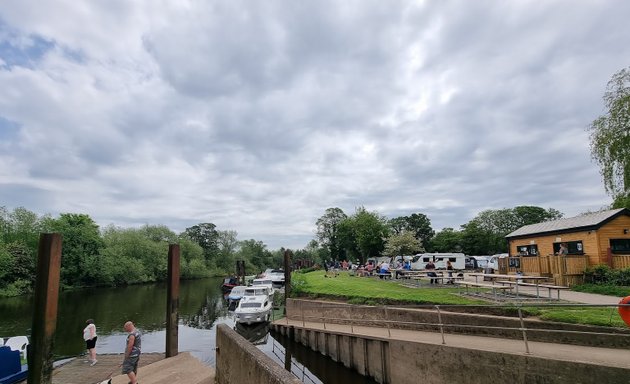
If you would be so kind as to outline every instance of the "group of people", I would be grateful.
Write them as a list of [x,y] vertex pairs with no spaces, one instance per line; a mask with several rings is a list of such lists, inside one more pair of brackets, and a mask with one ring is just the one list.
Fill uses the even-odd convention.
[[[126,374],[129,378],[129,384],[137,384],[137,376],[138,364],[141,352],[141,333],[131,321],[127,321],[123,327],[127,334],[125,350],[123,362],[119,365],[122,369],[122,374]],[[84,338],[89,359],[88,361],[92,367],[97,363],[96,354],[96,342],[98,337],[96,331],[96,327],[93,319],[87,319],[86,326],[83,331],[83,340]]]

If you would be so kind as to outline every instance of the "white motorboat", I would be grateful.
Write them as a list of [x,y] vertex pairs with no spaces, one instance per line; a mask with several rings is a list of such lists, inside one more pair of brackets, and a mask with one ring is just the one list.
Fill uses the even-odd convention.
[[271,278],[265,277],[267,278],[262,278],[254,279],[251,286],[254,287],[267,287],[269,290],[269,294],[272,299],[275,291],[275,289],[273,285],[273,282]]
[[228,310],[233,311],[235,310],[244,294],[247,287],[245,286],[235,286],[230,292],[227,297],[228,303]]
[[242,298],[234,312],[237,323],[245,323],[249,324],[263,322],[268,322],[271,316],[272,306],[272,299],[269,294],[269,287],[253,287],[247,287]]

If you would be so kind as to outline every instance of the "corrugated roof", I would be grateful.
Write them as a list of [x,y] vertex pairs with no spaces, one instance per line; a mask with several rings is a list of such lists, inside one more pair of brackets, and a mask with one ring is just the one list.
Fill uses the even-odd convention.
[[551,232],[557,232],[575,228],[590,227],[596,226],[625,210],[623,207],[619,209],[609,210],[592,213],[570,218],[561,219],[524,226],[514,231],[506,236],[508,238],[527,235]]

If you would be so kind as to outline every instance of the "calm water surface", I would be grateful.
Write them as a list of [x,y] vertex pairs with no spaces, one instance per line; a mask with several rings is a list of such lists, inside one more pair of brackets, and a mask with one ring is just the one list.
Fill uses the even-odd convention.
[[[117,288],[99,288],[60,293],[56,336],[53,351],[57,359],[85,354],[82,332],[86,319],[93,318],[97,327],[98,338],[97,353],[123,353],[126,335],[121,326],[130,319],[143,331],[142,346],[143,352],[165,352],[166,287],[165,283]],[[215,327],[219,324],[235,325],[220,287],[222,278],[180,282],[179,352],[189,352],[207,365],[215,366]],[[309,349],[278,336],[278,340],[274,339],[265,326],[237,326],[236,330],[283,366],[292,366],[292,372],[307,383],[374,383],[362,376]],[[19,335],[30,335],[33,298],[29,297],[0,298],[0,337]]]

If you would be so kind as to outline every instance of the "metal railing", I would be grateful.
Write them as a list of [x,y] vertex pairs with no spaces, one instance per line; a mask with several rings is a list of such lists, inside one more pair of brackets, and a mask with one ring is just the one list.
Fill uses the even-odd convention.
[[[299,310],[302,327],[306,328],[307,321],[322,325],[324,330],[331,330],[330,325],[349,325],[351,334],[355,334],[355,326],[371,327],[370,324],[386,325],[388,338],[392,338],[391,330],[392,326],[400,328],[409,327],[427,326],[439,330],[442,338],[442,344],[446,345],[445,329],[451,328],[470,329],[482,329],[488,331],[512,331],[521,333],[526,355],[530,353],[528,338],[528,332],[539,332],[572,334],[590,336],[613,336],[626,335],[630,336],[630,332],[621,331],[615,332],[597,332],[573,330],[556,328],[526,328],[522,308],[559,308],[563,307],[584,308],[611,308],[611,321],[614,309],[621,307],[630,307],[630,304],[590,304],[568,303],[521,303],[516,306],[494,305],[490,304],[468,305],[413,305],[401,307],[383,307],[362,306],[362,308],[372,308],[376,311],[382,310],[383,318],[365,318],[312,316],[305,316],[304,302],[299,300]],[[477,308],[508,309],[517,311],[519,327],[447,323],[443,320],[442,311],[449,308]],[[414,309],[435,309],[438,322],[426,322],[390,320],[389,312],[394,308],[399,310]],[[324,309],[345,309],[353,307],[340,305],[325,305],[321,303],[317,305],[310,305],[310,310],[315,309],[322,313]],[[473,316],[477,314],[457,312],[448,312],[460,316]],[[486,334],[472,336],[489,337],[493,336]],[[289,313],[287,313],[286,324],[289,325]],[[610,328],[614,330],[619,328]]]
[[[298,364],[292,358],[290,362],[291,365],[291,369],[286,369],[290,372],[297,378],[303,382],[303,384],[307,378],[312,384],[318,384],[319,382],[314,380],[307,372],[309,370],[302,364]],[[278,359],[286,364],[287,357],[285,352],[285,348],[280,345],[276,346],[277,342],[274,340],[272,340],[272,352]],[[301,377],[293,371],[293,366],[301,373]]]

